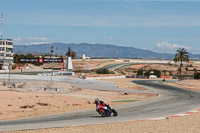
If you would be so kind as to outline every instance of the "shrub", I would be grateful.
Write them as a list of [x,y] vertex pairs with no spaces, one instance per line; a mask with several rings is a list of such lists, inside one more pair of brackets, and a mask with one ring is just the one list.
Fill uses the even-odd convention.
[[143,74],[143,69],[138,69],[137,74],[137,75],[142,76]]
[[105,68],[99,68],[101,69],[97,69],[96,72],[98,74],[114,74],[114,72],[109,70]]
[[16,69],[17,68],[17,64],[13,64],[12,66],[12,70]]
[[194,79],[200,79],[200,73],[199,72],[195,72],[194,75]]
[[169,75],[172,76],[172,71],[169,71]]

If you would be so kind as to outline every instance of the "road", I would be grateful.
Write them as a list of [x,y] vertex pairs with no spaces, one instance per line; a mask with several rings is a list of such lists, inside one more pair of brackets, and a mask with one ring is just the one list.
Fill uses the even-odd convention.
[[110,70],[117,70],[126,65],[137,64],[139,63],[119,63],[115,64],[111,64],[107,66],[102,67]]
[[[171,115],[188,111],[200,107],[200,93],[193,91],[161,84],[157,83],[157,81],[147,80],[138,80],[133,82],[140,84],[149,88],[155,93],[159,93],[160,95],[159,97],[154,99],[141,101],[115,106],[114,107],[118,112],[119,116],[115,117],[111,117],[105,118],[101,117],[98,113],[95,112],[95,107],[91,110],[84,110],[75,112],[67,113],[52,115],[37,117],[28,118],[15,120],[3,121],[0,122],[0,131],[21,130],[30,129],[47,128],[54,127],[75,126],[79,125],[98,124],[121,122],[132,120],[144,119],[151,118],[156,118]],[[91,85],[99,86],[99,83],[90,81]],[[108,83],[103,84],[111,87],[112,85]],[[78,82],[84,82],[83,80]],[[64,81],[64,77],[62,80]]]

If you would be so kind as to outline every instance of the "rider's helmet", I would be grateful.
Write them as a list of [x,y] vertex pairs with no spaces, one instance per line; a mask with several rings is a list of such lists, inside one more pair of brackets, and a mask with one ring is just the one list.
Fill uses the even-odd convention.
[[99,103],[99,99],[97,97],[95,100],[95,104],[98,104]]

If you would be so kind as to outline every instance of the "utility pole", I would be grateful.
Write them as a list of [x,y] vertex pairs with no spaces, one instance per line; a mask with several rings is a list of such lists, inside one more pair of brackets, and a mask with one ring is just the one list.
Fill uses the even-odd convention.
[[1,41],[3,38],[3,10],[1,13]]
[[[55,51],[59,48],[57,47],[56,46],[56,50],[52,45],[50,53],[53,55],[51,56],[53,56],[51,65],[52,69],[51,74],[50,87],[53,85],[52,79],[53,77],[53,67],[55,56],[54,58]],[[50,59],[51,59],[51,58],[50,57]]]
[[[50,87],[52,87],[52,83],[53,73],[53,62],[52,60],[51,67],[52,67],[51,74]],[[51,49],[50,54],[51,52],[50,56],[52,54],[54,57],[54,47],[52,45]],[[50,59],[51,61],[51,58]],[[53,61],[53,58],[52,59]]]
[[27,54],[27,47],[29,47],[25,45],[24,47],[25,49],[25,57]]
[[[57,91],[57,88],[53,88],[52,85],[53,87],[53,80],[52,82],[53,76],[53,68],[54,58],[54,53],[55,51],[53,46],[52,46],[50,51],[50,55],[52,55],[53,57],[51,63],[52,70],[51,71],[51,76],[50,74],[51,77],[49,85],[47,85],[47,88],[44,88],[44,92],[46,89],[53,89]],[[52,58],[48,59],[51,60],[51,59]],[[57,47],[56,50],[58,49]]]

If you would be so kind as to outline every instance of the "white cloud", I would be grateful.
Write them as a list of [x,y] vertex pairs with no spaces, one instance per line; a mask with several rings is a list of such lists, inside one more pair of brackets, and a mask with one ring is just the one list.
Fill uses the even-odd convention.
[[173,44],[166,42],[160,42],[162,43],[158,43],[155,45],[159,48],[169,48],[167,49],[181,48],[192,49],[192,47],[181,45],[177,44]]
[[49,38],[44,36],[39,36],[41,37],[32,37],[26,38],[16,37],[13,39],[14,43],[14,45],[25,45],[40,44],[46,44],[54,42],[53,41],[53,40]]
[[192,49],[192,47],[178,44],[174,44],[166,42],[160,42],[162,43],[157,43],[156,46],[155,51],[163,53],[174,53],[177,49],[182,48],[184,48],[188,50],[189,51],[193,50]]
[[31,37],[29,38],[28,39],[28,40],[35,41],[48,41],[50,39],[47,37]]
[[116,39],[112,36],[109,36],[108,39],[110,40],[114,40]]
[[31,44],[31,45],[35,45],[42,44],[48,44],[53,42],[34,42],[32,43]]

